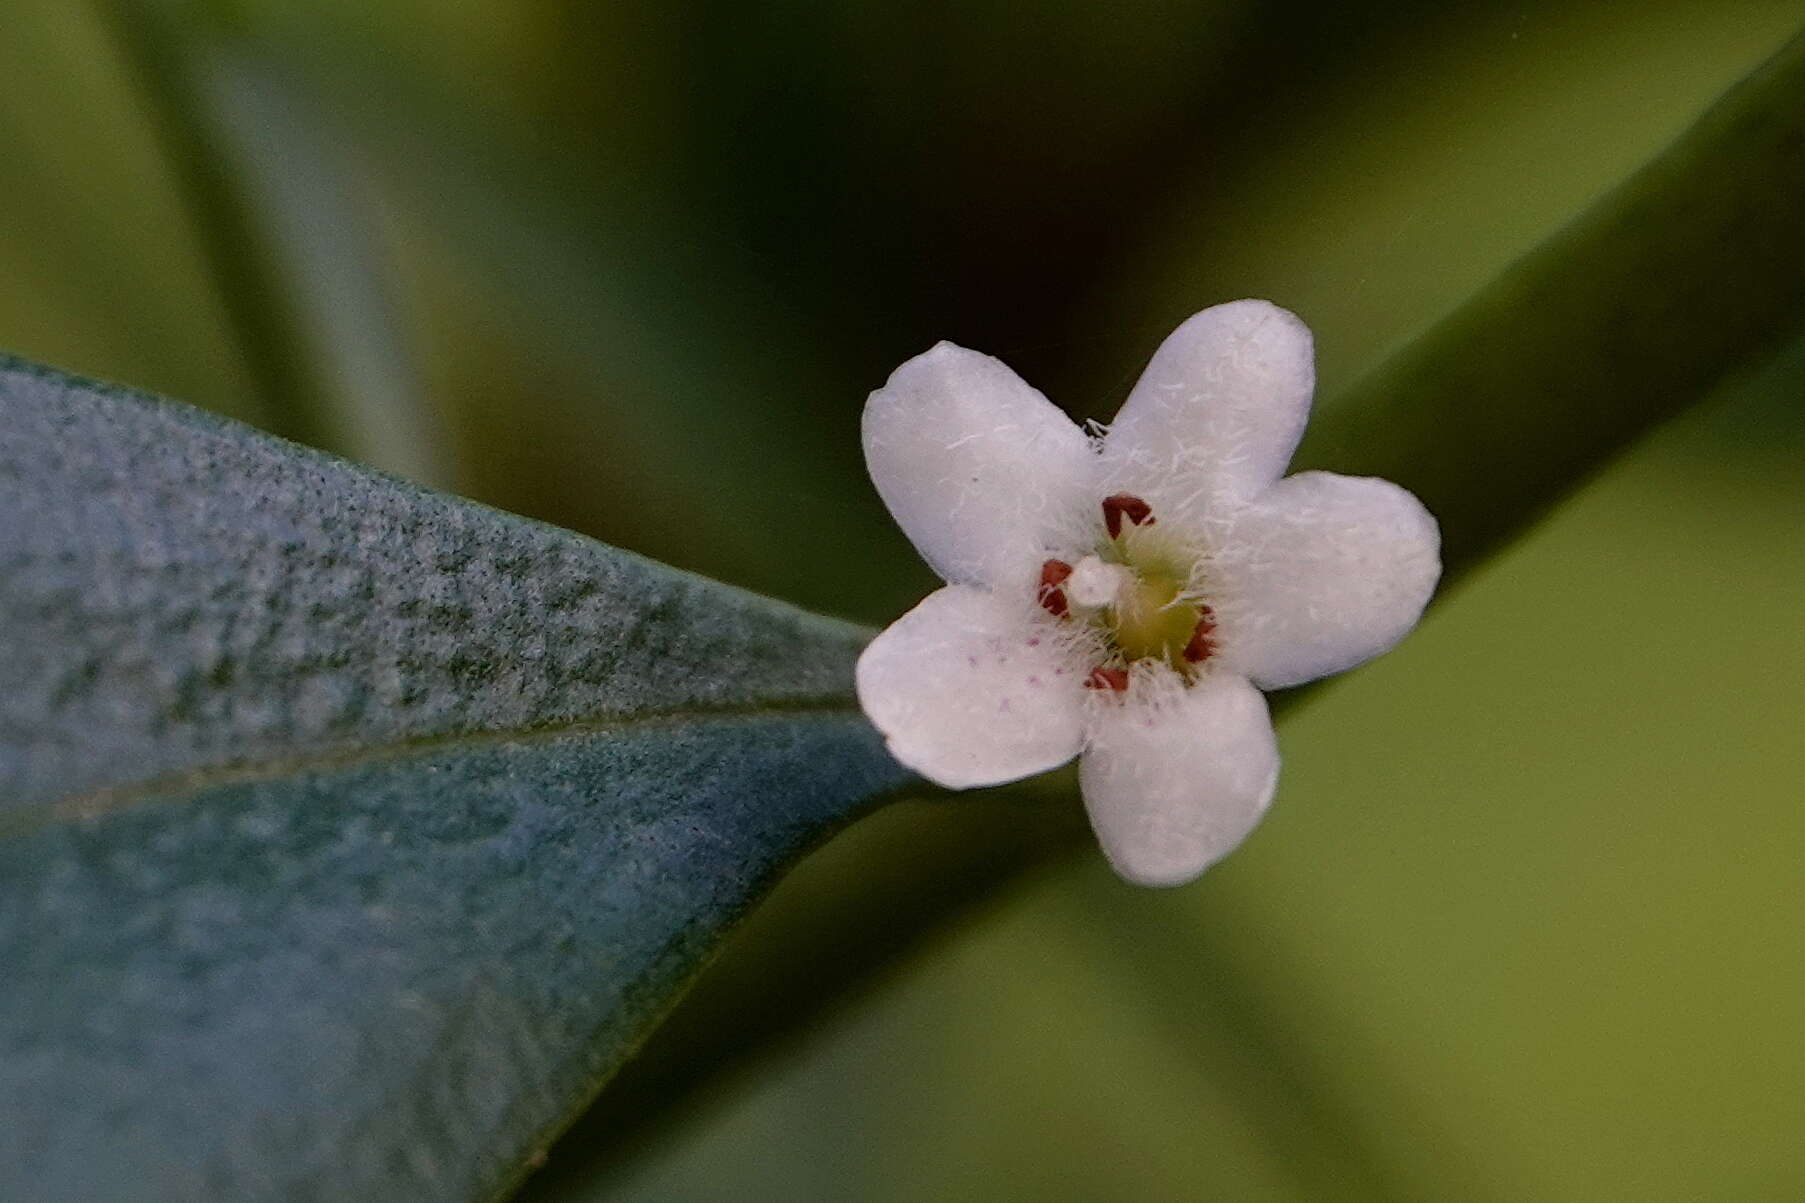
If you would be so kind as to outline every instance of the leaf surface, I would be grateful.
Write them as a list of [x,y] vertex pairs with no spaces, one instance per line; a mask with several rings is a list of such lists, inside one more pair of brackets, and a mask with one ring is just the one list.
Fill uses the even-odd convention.
[[522,519],[412,487],[181,406],[0,359],[0,866],[0,1195],[40,1198],[480,1197],[503,1188],[635,1045],[731,924],[784,864],[906,778],[850,701],[851,663],[866,634]]

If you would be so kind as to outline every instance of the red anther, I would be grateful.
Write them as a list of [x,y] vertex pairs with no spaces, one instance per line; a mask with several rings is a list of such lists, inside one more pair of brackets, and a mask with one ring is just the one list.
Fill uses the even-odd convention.
[[1101,502],[1107,531],[1111,539],[1119,538],[1123,516],[1134,526],[1151,525],[1155,523],[1150,506],[1144,500],[1129,494],[1117,494],[1106,498]]
[[1182,657],[1186,662],[1196,664],[1207,660],[1216,650],[1215,642],[1212,637],[1215,627],[1213,613],[1208,606],[1199,607],[1201,615],[1189,640],[1182,651]]
[[1129,675],[1126,669],[1106,666],[1098,666],[1092,670],[1085,683],[1087,688],[1123,692],[1127,690],[1129,682]]
[[1041,606],[1056,617],[1065,618],[1069,612],[1068,600],[1060,586],[1072,573],[1072,566],[1058,559],[1048,559],[1042,565],[1038,599]]

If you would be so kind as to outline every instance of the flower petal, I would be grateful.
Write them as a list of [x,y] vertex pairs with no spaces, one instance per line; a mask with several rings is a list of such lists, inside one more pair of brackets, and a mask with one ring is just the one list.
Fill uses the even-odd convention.
[[1108,860],[1124,879],[1141,885],[1173,886],[1193,879],[1240,844],[1265,812],[1275,789],[1279,763],[1274,733],[1263,696],[1245,679],[1217,670],[1158,708],[1126,703],[1109,707],[1094,720],[1080,769],[1080,784],[1089,816]]
[[1185,321],[1161,344],[1110,427],[1102,449],[1106,493],[1122,492],[1148,500],[1157,519],[1170,512],[1191,523],[1199,522],[1225,504],[1254,496],[1280,478],[1304,430],[1314,385],[1313,341],[1308,327],[1292,313],[1263,300],[1241,300],[1208,308]]
[[1025,583],[1055,547],[1054,532],[1078,520],[1094,492],[1096,456],[1086,435],[1057,408],[997,359],[944,342],[898,367],[884,387],[871,394],[864,411],[863,440],[870,476],[891,513],[930,566],[950,583],[993,585]]
[[1440,577],[1439,532],[1436,521],[1413,495],[1388,480],[1307,471],[1281,481],[1257,501],[1231,516],[1210,570],[1220,583],[1214,596],[1220,653],[1224,666],[1269,689],[1290,686],[1344,670],[1389,650],[1416,624]]
[[1082,683],[1079,663],[1047,622],[1038,621],[1024,609],[976,588],[954,585],[939,590],[880,634],[864,651],[857,664],[857,691],[866,714],[885,736],[891,753],[903,764],[949,789],[998,784],[1053,769],[1075,756],[1082,738]]

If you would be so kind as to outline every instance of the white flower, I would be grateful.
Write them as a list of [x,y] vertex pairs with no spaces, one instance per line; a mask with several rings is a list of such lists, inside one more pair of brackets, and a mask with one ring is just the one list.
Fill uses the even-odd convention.
[[998,360],[945,343],[903,364],[865,406],[862,437],[870,473],[890,512],[946,585],[879,635],[858,660],[860,702],[901,763],[951,789],[997,784],[1055,768],[1081,752],[1080,782],[1087,810],[1106,855],[1122,877],[1147,885],[1177,885],[1195,877],[1245,839],[1272,799],[1280,760],[1262,693],[1345,670],[1392,647],[1415,625],[1440,575],[1437,523],[1411,494],[1387,481],[1310,471],[1281,479],[1307,419],[1314,378],[1311,333],[1297,317],[1262,300],[1216,305],[1184,322],[1162,345],[1104,436],[1092,438]]

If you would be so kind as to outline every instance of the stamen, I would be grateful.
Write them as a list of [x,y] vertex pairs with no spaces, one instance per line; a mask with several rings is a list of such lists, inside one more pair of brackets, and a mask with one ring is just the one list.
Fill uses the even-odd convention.
[[1101,502],[1106,528],[1110,538],[1115,539],[1120,536],[1122,520],[1125,516],[1133,526],[1155,525],[1150,506],[1143,500],[1130,494],[1117,494],[1106,498]]
[[1088,689],[1109,690],[1115,692],[1123,692],[1128,689],[1129,675],[1126,669],[1107,666],[1098,666],[1093,669],[1085,684]]
[[1196,664],[1207,660],[1215,651],[1215,642],[1212,636],[1216,628],[1211,608],[1205,604],[1198,607],[1200,616],[1189,640],[1183,649],[1182,656],[1186,662]]
[[1059,587],[1072,573],[1072,567],[1063,561],[1049,558],[1042,566],[1038,599],[1040,605],[1055,617],[1064,618],[1069,614],[1069,606],[1064,590]]

